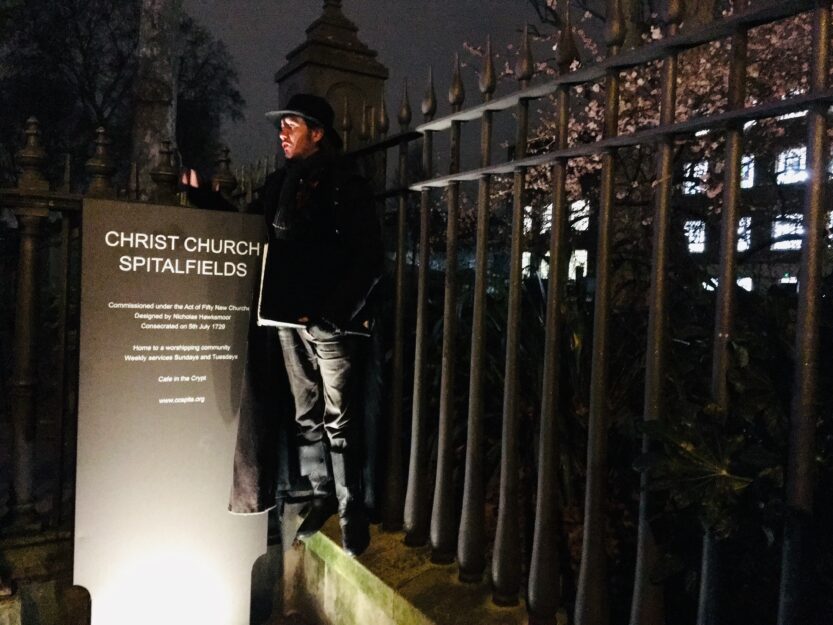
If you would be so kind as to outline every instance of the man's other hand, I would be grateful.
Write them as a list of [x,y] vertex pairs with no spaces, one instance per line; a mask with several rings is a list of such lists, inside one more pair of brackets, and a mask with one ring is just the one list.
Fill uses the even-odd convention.
[[309,322],[306,328],[310,335],[317,340],[326,340],[331,339],[342,334],[341,329],[334,323],[328,319],[323,317],[319,317],[313,321]]

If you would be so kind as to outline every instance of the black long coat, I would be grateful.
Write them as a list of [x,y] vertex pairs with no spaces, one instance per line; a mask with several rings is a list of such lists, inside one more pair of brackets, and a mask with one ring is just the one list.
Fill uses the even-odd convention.
[[[312,317],[321,314],[345,328],[363,323],[379,306],[369,295],[382,272],[383,252],[379,227],[368,186],[363,179],[346,170],[336,168],[325,178],[313,182],[308,199],[317,205],[317,214],[325,220],[324,244],[316,247],[276,240],[271,227],[285,174],[285,170],[279,170],[268,177],[258,199],[250,208],[264,215],[271,248],[280,252],[270,256],[276,265],[263,293],[295,293],[306,308],[288,311],[284,302],[293,301],[291,297],[258,302],[256,288],[252,308],[274,316],[303,314]],[[275,506],[278,498],[292,499],[311,496],[311,489],[307,478],[300,475],[295,440],[294,408],[275,328],[258,326],[253,313],[249,331],[248,348],[243,378],[229,509],[233,513],[258,513]],[[382,353],[381,336],[375,331],[364,344],[359,407],[363,414],[366,464],[364,474],[366,504],[371,511],[376,508],[376,459],[381,433]],[[316,280],[311,297],[299,295]]]
[[[312,319],[324,317],[343,329],[358,328],[365,319],[364,310],[368,296],[381,275],[383,266],[383,248],[371,190],[366,180],[351,170],[337,164],[330,164],[295,173],[302,180],[296,185],[286,180],[294,175],[282,168],[267,177],[262,194],[263,207],[269,242],[269,253],[264,270],[262,294],[259,309],[262,317],[282,321],[294,321],[303,316]],[[276,236],[275,216],[284,185],[289,187],[295,214],[287,228],[283,228],[280,236]]]

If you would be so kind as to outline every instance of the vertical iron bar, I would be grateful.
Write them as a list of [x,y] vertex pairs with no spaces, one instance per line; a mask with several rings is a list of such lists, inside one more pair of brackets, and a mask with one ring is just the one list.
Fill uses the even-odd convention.
[[[561,311],[567,272],[567,244],[568,216],[566,191],[568,159],[557,159],[552,168],[552,212],[549,251],[550,266],[546,304],[544,361],[543,365],[541,414],[538,457],[538,474],[534,531],[527,593],[530,622],[554,623],[562,598],[562,575],[558,551],[559,529],[559,510],[563,500],[558,489],[558,473],[560,462],[557,421],[560,408],[560,383],[563,315]],[[564,23],[557,46],[557,63],[560,75],[566,75],[578,55],[573,35],[569,5],[564,9]],[[570,115],[569,87],[561,85],[556,92],[557,122],[557,150],[565,149],[568,145],[568,131]]]
[[[408,479],[405,501],[404,515],[405,543],[410,546],[423,546],[428,539],[429,507],[427,503],[428,487],[426,480],[427,451],[424,440],[425,434],[427,399],[427,370],[426,353],[427,345],[428,283],[430,255],[429,245],[430,233],[430,191],[427,187],[420,190],[420,231],[417,281],[418,285],[415,337],[415,352],[411,436]],[[433,175],[433,132],[427,130],[422,138],[422,178],[427,179]],[[421,108],[426,121],[432,120],[436,107],[432,73],[429,71],[428,87]]]
[[[457,295],[457,243],[460,182],[450,182],[447,188],[446,260],[439,411],[437,466],[430,531],[431,558],[434,563],[449,563],[453,561],[456,547],[455,505],[453,495],[453,477],[454,463],[453,434],[455,387],[455,369],[457,317],[456,313]],[[458,173],[460,169],[460,151],[461,121],[453,121],[451,125],[449,150],[450,156],[449,174]],[[454,73],[449,91],[449,102],[455,112],[460,110],[464,96],[460,70],[459,56],[455,55]]]
[[[40,524],[35,508],[35,493],[34,489],[36,413],[37,359],[39,254],[38,248],[48,213],[46,202],[36,208],[19,208],[16,212],[19,231],[19,243],[12,373],[10,381],[10,411],[13,434],[12,467],[14,473],[12,481],[11,522],[19,528],[39,528]],[[21,170],[17,186],[21,196],[49,191],[49,185],[43,173],[46,154],[41,144],[39,122],[32,116],[25,122],[25,146],[16,154]]]
[[[427,450],[425,446],[425,436],[428,377],[426,356],[428,329],[428,284],[430,256],[429,244],[430,234],[430,188],[422,188],[420,194],[420,231],[418,260],[414,374],[412,406],[411,441],[409,460],[409,468],[404,511],[405,542],[410,546],[423,546],[428,538],[428,521],[430,509],[427,502],[428,486],[426,479]],[[431,177],[433,133],[427,130],[423,138],[423,177]]]
[[[779,598],[778,625],[798,625],[809,621],[806,592],[810,578],[808,550],[812,525],[815,424],[819,415],[817,401],[820,296],[822,274],[822,256],[824,249],[825,186],[827,175],[827,104],[814,104],[807,114],[808,134],[807,146],[808,180],[805,192],[804,236],[799,283],[799,295],[795,350],[796,369],[791,411],[786,496],[787,510],[782,559],[781,584]],[[827,88],[830,45],[830,1],[817,0],[813,18],[813,60],[810,81],[811,93],[821,93]]]
[[[63,212],[63,219],[68,223],[67,262],[67,271],[66,282],[68,286],[65,313],[66,342],[64,361],[64,373],[61,440],[62,444],[59,465],[60,484],[58,489],[60,506],[57,521],[59,526],[72,520],[75,478],[77,429],[77,399],[79,380],[78,365],[80,309],[80,290],[76,287],[80,282],[80,236],[81,212]],[[72,493],[68,507],[64,505],[63,495],[67,492]]]
[[[605,541],[607,484],[608,368],[608,341],[610,315],[612,215],[614,207],[615,155],[614,150],[606,150],[602,156],[602,172],[598,226],[592,356],[589,411],[583,543],[574,619],[576,625],[606,625],[609,621],[607,590]],[[619,97],[619,75],[617,70],[607,71],[605,86],[605,138],[616,136],[618,129]],[[609,0],[606,27],[606,40],[609,56],[617,55],[624,40],[624,19],[620,0]]]
[[[391,408],[385,495],[383,519],[383,529],[390,531],[397,531],[402,528],[403,516],[403,496],[402,437],[403,431],[405,310],[405,266],[407,250],[406,232],[408,195],[407,191],[402,191],[398,202],[395,277],[395,331],[394,335]],[[399,144],[398,157],[398,176],[399,184],[403,189],[406,185],[406,170],[407,142]],[[400,111],[399,119],[401,130],[405,130],[410,120],[409,108],[404,101]],[[387,133],[386,116],[383,99],[380,120],[380,132]],[[403,99],[407,100],[407,87],[404,88]],[[407,109],[407,120],[405,115]]]
[[[494,602],[499,605],[513,605],[517,604],[520,579],[520,556],[518,510],[518,358],[520,338],[522,248],[525,168],[517,168],[514,173],[508,307],[502,433],[499,508],[492,569]],[[522,100],[518,106],[518,127],[527,122],[528,101]],[[517,158],[522,158],[524,152],[516,148]]]
[[70,333],[69,300],[71,284],[70,266],[71,244],[70,215],[63,212],[61,216],[59,242],[56,251],[56,260],[59,265],[54,286],[56,293],[55,307],[61,314],[55,338],[56,347],[55,351],[56,359],[60,363],[56,371],[52,372],[52,380],[56,388],[60,389],[61,395],[57,405],[54,443],[49,452],[54,460],[56,471],[53,489],[50,495],[51,501],[48,524],[52,527],[58,527],[61,520],[64,478],[64,460],[65,443],[64,434],[67,428],[66,422],[69,417],[66,408],[65,394],[69,386],[67,365],[70,357],[68,339]]
[[343,112],[341,120],[341,128],[343,140],[343,148],[344,152],[349,152],[352,148],[351,133],[353,126],[350,114],[347,96],[345,95],[343,105]]
[[[720,261],[713,347],[713,358],[711,392],[713,401],[723,412],[729,407],[727,372],[729,364],[728,346],[733,328],[735,279],[736,275],[736,253],[738,234],[738,213],[740,201],[740,186],[743,146],[743,123],[731,123],[726,132],[726,166],[721,225]],[[729,109],[744,108],[747,32],[741,29],[732,37],[732,53],[729,82]]]
[[13,476],[12,523],[22,528],[37,526],[34,496],[36,405],[35,393],[37,382],[37,357],[36,340],[39,316],[38,309],[38,279],[39,275],[38,246],[43,233],[46,211],[34,211],[20,210],[17,214],[20,234],[15,319],[13,372],[10,380],[11,418],[13,433]]
[[[562,319],[561,306],[566,274],[567,199],[566,195],[567,159],[558,159],[552,167],[553,204],[550,240],[550,266],[545,327],[545,349],[542,388],[542,400],[538,460],[538,477],[534,536],[529,578],[528,602],[530,614],[544,621],[553,621],[561,601],[561,574],[557,551],[559,495],[557,474],[559,463],[556,422],[560,395],[559,385]],[[557,91],[558,127],[558,149],[567,148],[567,127],[569,116],[569,89],[562,86]]]
[[[498,605],[513,605],[517,603],[521,576],[521,555],[518,513],[519,467],[518,432],[519,361],[522,282],[522,259],[526,169],[518,166],[514,171],[512,220],[505,363],[501,447],[500,484],[498,516],[492,567],[493,601]],[[517,104],[515,159],[523,159],[527,150],[529,101],[522,99]],[[532,74],[532,62],[529,52],[528,33],[525,29],[521,54],[516,72],[522,88],[526,87]]]
[[[487,175],[480,178],[478,191],[475,264],[475,277],[471,342],[471,355],[467,436],[463,501],[458,540],[457,558],[459,565],[459,577],[461,581],[475,583],[481,581],[485,565],[484,525],[485,483],[483,472],[483,398],[484,364],[486,349],[486,292],[488,280],[487,268],[488,262],[487,250],[488,244],[490,190],[491,176]],[[493,115],[491,111],[484,111],[481,122],[480,165],[486,168],[491,162],[491,150]],[[488,42],[484,72],[481,76],[480,88],[485,101],[489,101],[496,84],[490,44]]]
[[[456,315],[457,285],[457,227],[459,204],[459,182],[451,182],[447,189],[446,271],[445,279],[439,419],[438,439],[437,468],[431,522],[431,533],[432,561],[439,563],[449,563],[454,559],[456,532],[454,517],[453,484],[453,430],[454,406],[455,351],[457,319]],[[454,121],[451,128],[451,151],[452,173],[456,172],[459,165],[459,154],[461,122]]]
[[[651,284],[650,291],[644,399],[644,422],[662,419],[664,394],[663,389],[667,338],[666,328],[668,241],[673,183],[673,139],[665,136],[658,145],[657,164],[657,188],[654,203]],[[650,580],[657,563],[658,553],[650,522],[651,510],[648,472],[643,470],[640,480],[639,513],[636,561],[630,619],[630,625],[660,625],[665,622],[662,587]],[[678,61],[676,52],[671,52],[664,58],[662,66],[660,124],[667,127],[675,122]],[[667,4],[665,37],[673,37],[677,32],[682,13],[682,1],[670,0]],[[647,454],[653,447],[648,435],[643,435],[642,452]]]
[[[733,332],[736,280],[736,256],[741,173],[743,150],[743,123],[732,123],[727,127],[725,154],[726,170],[721,221],[720,260],[714,331],[711,388],[712,401],[723,413],[729,409],[728,381],[729,353],[728,346]],[[697,625],[716,625],[720,622],[719,589],[720,547],[715,533],[708,527],[703,537],[704,544],[703,551],[705,556],[701,563],[700,595],[698,601]],[[730,66],[728,103],[731,110],[744,108],[747,58],[747,30],[739,29],[732,37]]]

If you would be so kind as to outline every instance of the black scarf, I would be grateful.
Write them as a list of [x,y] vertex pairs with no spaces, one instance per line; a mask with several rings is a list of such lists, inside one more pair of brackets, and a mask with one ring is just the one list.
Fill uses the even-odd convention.
[[320,150],[305,159],[294,159],[287,162],[286,171],[279,195],[277,208],[273,222],[273,230],[276,238],[286,240],[306,240],[311,236],[318,213],[322,207],[315,206],[310,202],[312,194],[322,182],[328,170],[332,170],[332,162]]

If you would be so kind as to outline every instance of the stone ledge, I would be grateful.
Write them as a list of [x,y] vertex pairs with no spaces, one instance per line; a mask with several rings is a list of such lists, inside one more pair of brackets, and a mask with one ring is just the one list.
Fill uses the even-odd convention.
[[72,575],[73,550],[72,535],[67,531],[52,530],[33,534],[11,535],[0,538],[0,564],[9,577],[19,582],[51,580]]
[[349,558],[341,549],[337,518],[332,518],[322,531],[288,553],[286,572],[286,608],[310,615],[315,614],[320,622],[332,625],[518,625],[527,623],[527,615],[523,604],[505,609],[491,603],[491,590],[488,582],[465,584],[458,580],[456,565],[437,565],[430,562],[430,549],[426,547],[413,549],[404,545],[404,532],[382,532],[376,527],[371,528],[371,546],[359,559]]
[[21,604],[18,596],[13,595],[8,597],[0,597],[0,625],[21,625],[22,621],[21,612]]

